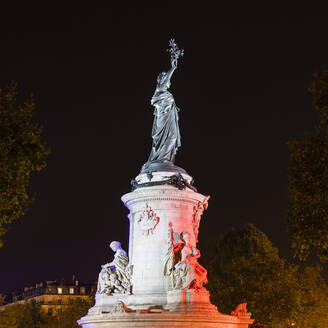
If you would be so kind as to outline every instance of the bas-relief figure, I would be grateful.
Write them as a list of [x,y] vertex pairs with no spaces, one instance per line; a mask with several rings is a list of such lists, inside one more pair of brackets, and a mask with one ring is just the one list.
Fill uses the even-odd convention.
[[158,75],[156,88],[153,96],[151,100],[151,105],[155,107],[154,112],[154,118],[152,132],[152,138],[153,140],[151,153],[146,164],[145,163],[142,170],[145,170],[150,164],[159,163],[174,163],[174,159],[178,148],[181,144],[180,134],[178,122],[178,115],[179,109],[176,105],[173,95],[167,90],[170,88],[171,82],[170,81],[174,71],[176,70],[179,57],[183,56],[183,50],[179,50],[173,39],[169,43],[170,47],[168,50],[171,56],[171,68],[166,72],[162,72]]
[[110,247],[115,253],[113,261],[102,266],[102,270],[99,274],[98,281],[97,294],[107,294],[109,295],[115,293],[126,294],[130,294],[132,285],[131,284],[132,266],[129,265],[129,260],[126,252],[121,248],[121,243],[117,241],[111,242]]
[[197,205],[193,207],[194,213],[192,219],[192,223],[193,231],[196,243],[198,242],[199,226],[201,217],[205,209],[206,210],[208,207],[208,201],[210,198],[210,196],[206,196],[204,200],[201,202],[199,201]]
[[207,284],[207,270],[198,263],[197,260],[200,256],[200,252],[197,248],[190,244],[188,232],[183,232],[179,234],[173,231],[171,222],[169,226],[168,251],[164,261],[164,276],[168,277],[170,281],[170,289],[192,289],[199,290],[203,288],[203,284]]

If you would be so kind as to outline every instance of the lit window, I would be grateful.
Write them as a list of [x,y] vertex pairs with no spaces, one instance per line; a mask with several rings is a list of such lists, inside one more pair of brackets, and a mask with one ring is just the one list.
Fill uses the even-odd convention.
[[69,288],[69,292],[70,294],[74,294],[74,288]]
[[63,292],[62,288],[58,287],[60,288],[57,288],[58,294],[62,294]]
[[85,287],[80,287],[80,294],[85,294]]

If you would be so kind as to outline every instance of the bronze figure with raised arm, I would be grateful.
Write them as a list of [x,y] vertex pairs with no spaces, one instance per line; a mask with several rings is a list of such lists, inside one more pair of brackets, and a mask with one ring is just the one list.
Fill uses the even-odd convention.
[[152,131],[152,149],[149,157],[147,163],[143,165],[142,171],[146,171],[151,166],[165,164],[174,164],[174,160],[177,150],[181,145],[180,132],[178,122],[178,114],[179,108],[176,106],[173,95],[168,91],[171,83],[170,81],[173,73],[177,67],[178,58],[183,55],[183,50],[179,50],[174,40],[172,39],[169,44],[170,46],[169,50],[171,57],[171,67],[169,71],[160,73],[157,79],[157,85],[153,96],[150,103],[155,107],[154,112],[154,119]]

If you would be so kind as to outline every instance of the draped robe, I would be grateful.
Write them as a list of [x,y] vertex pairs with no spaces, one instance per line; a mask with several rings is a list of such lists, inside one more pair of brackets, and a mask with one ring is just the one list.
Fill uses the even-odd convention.
[[147,162],[153,162],[155,161],[162,162],[166,160],[169,161],[174,162],[174,158],[178,147],[181,147],[181,141],[178,120],[178,113],[179,109],[176,105],[172,94],[166,90],[162,90],[156,89],[156,90],[151,100],[151,104],[155,107],[154,114],[154,119],[152,131],[153,144],[151,153]]

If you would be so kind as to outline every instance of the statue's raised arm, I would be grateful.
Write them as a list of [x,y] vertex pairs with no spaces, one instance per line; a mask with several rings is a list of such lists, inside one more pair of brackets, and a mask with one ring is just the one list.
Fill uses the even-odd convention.
[[174,65],[176,69],[177,66],[177,63],[178,59],[184,55],[184,51],[183,49],[179,49],[174,39],[171,39],[169,42],[169,49],[167,49],[171,56],[171,63],[173,67]]
[[169,42],[169,46],[171,46],[167,50],[170,54],[171,67],[168,72],[164,72],[160,73],[160,74],[157,81],[157,89],[161,89],[165,90],[169,88],[170,86],[170,81],[174,71],[176,70],[179,57],[182,57],[184,53],[184,50],[178,49],[177,45],[174,40],[175,39],[171,39]]
[[142,172],[149,172],[161,170],[166,170],[173,171],[177,169],[174,165],[174,160],[177,150],[181,145],[180,134],[178,122],[178,113],[179,109],[176,105],[172,94],[168,90],[170,86],[172,74],[176,70],[179,57],[183,56],[184,52],[183,50],[179,49],[173,38],[169,42],[169,48],[171,67],[167,72],[161,72],[158,76],[156,89],[150,103],[155,107],[154,112],[154,119],[152,131],[152,140],[153,138],[152,149],[148,161],[143,165]]

